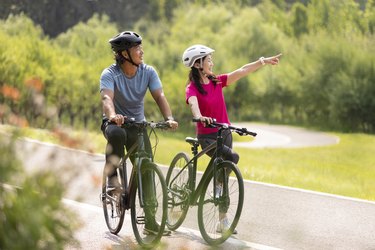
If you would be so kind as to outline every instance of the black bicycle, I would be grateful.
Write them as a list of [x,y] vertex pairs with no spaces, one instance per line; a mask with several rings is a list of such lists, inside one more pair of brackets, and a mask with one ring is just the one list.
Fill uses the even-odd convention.
[[[233,162],[222,159],[223,141],[223,131],[226,130],[234,131],[240,135],[247,135],[256,136],[256,133],[249,131],[245,128],[241,128],[214,121],[210,126],[217,127],[218,129],[217,141],[199,152],[198,150],[199,144],[196,138],[188,137],[184,140],[191,145],[192,159],[185,152],[181,152],[176,155],[171,163],[166,179],[168,190],[168,206],[167,227],[171,230],[176,230],[183,222],[190,206],[198,205],[198,222],[200,231],[202,236],[207,243],[211,245],[217,245],[222,243],[232,235],[238,223],[242,210],[244,199],[244,186],[242,176],[239,169]],[[196,188],[197,163],[199,158],[211,150],[216,150],[215,154],[211,159]],[[220,220],[223,215],[229,224],[225,231],[221,227]],[[197,119],[193,119],[194,122],[201,122]]]
[[[131,221],[134,234],[139,244],[144,247],[151,247],[159,242],[163,234],[167,217],[167,191],[165,179],[159,167],[153,161],[153,157],[145,151],[144,138],[144,131],[148,126],[156,136],[155,128],[165,129],[170,127],[167,122],[138,122],[128,119],[122,126],[123,128],[130,127],[136,127],[138,132],[138,137],[137,142],[132,146],[121,160],[119,166],[116,170],[119,181],[122,185],[121,192],[114,192],[112,188],[108,188],[107,184],[108,180],[106,173],[103,173],[103,182],[101,198],[104,212],[105,220],[108,228],[111,233],[116,234],[121,230],[124,220],[125,210],[131,209]],[[157,223],[157,232],[152,233],[146,228],[146,221],[149,219]],[[127,161],[132,154],[135,158],[133,167],[132,167],[129,182],[127,171]]]

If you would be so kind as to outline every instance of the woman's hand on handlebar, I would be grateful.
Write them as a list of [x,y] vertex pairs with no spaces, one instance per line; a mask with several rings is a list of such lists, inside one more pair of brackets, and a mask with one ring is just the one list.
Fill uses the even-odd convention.
[[205,127],[209,125],[213,122],[213,119],[210,117],[201,116],[199,119],[200,121]]
[[127,118],[127,117],[120,114],[115,114],[117,115],[112,115],[109,119],[109,121],[114,123],[119,126],[121,126]]

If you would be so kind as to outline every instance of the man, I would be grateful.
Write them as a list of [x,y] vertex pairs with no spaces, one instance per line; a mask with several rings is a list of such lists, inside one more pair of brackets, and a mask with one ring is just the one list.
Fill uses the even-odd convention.
[[[157,104],[163,116],[171,128],[176,130],[178,123],[174,121],[170,107],[163,91],[161,82],[155,69],[151,66],[144,64],[143,59],[142,37],[136,33],[131,31],[124,31],[109,40],[115,56],[116,63],[103,70],[100,80],[100,90],[104,115],[102,129],[104,135],[107,140],[105,171],[108,178],[108,187],[114,190],[119,190],[121,187],[117,177],[116,167],[120,158],[124,156],[124,146],[128,150],[137,140],[137,135],[136,128],[120,128],[126,118],[134,118],[136,122],[142,121],[146,120],[144,113],[144,98],[148,89]],[[145,134],[145,145],[146,151],[152,154],[151,145],[146,132]],[[155,224],[151,226],[145,225],[152,232],[156,232]],[[149,182],[151,178],[145,177],[141,177],[146,179]],[[130,157],[133,163],[134,157]]]

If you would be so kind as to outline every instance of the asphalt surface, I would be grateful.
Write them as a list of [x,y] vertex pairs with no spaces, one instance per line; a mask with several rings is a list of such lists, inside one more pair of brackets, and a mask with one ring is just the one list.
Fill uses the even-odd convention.
[[249,130],[257,133],[257,135],[253,141],[249,143],[245,142],[240,142],[234,143],[234,147],[262,148],[294,148],[309,147],[322,146],[333,145],[339,143],[339,138],[335,136],[322,132],[313,131],[302,128],[283,125],[273,125],[254,123],[234,123],[235,126],[245,127]]
[[[205,243],[197,229],[197,215],[194,207],[189,210],[188,216],[182,226],[170,236],[162,238],[159,249],[353,249],[375,250],[375,202],[337,196],[257,182],[245,181],[245,201],[242,216],[237,228],[239,233],[236,237],[232,237],[223,244],[216,248],[212,248]],[[137,245],[131,229],[130,223],[125,223],[118,236],[110,234],[106,228],[99,198],[101,174],[104,163],[104,156],[58,147],[54,145],[40,143],[30,140],[20,140],[17,144],[18,152],[23,152],[20,156],[29,172],[42,168],[52,168],[59,172],[61,178],[67,181],[68,190],[64,202],[78,213],[83,222],[83,227],[75,234],[80,243],[80,247],[70,245],[67,249],[136,249]],[[338,138],[322,133],[317,133],[302,129],[283,126],[276,127],[267,125],[247,124],[240,124],[258,133],[256,139],[249,145],[235,145],[249,147],[303,147],[334,144],[339,142]],[[125,220],[130,220],[129,211]]]

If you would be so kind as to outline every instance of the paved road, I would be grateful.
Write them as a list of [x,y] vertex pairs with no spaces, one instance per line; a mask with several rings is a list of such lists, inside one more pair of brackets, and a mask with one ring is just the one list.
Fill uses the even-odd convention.
[[[238,226],[239,234],[222,245],[221,249],[367,249],[375,250],[375,202],[359,200],[267,184],[248,181],[245,185],[245,202],[242,216]],[[102,214],[99,199],[101,171],[104,164],[104,155],[93,155],[82,152],[58,148],[52,145],[40,144],[27,141],[20,141],[17,145],[21,150],[24,162],[29,171],[40,168],[70,169],[70,171],[63,171],[61,178],[70,180],[66,203],[80,213],[86,225],[76,234],[84,249],[103,249],[110,246],[114,249],[132,249],[136,244],[132,233],[130,224],[121,231],[119,237],[108,234]],[[191,208],[188,215],[191,219],[185,220],[183,227],[170,237],[163,237],[161,249],[211,249],[202,239],[197,231],[196,210]],[[284,145],[294,145],[293,136],[299,133],[295,131],[291,135],[287,135],[290,139],[284,141]],[[285,138],[279,133],[270,131],[271,137]],[[322,137],[326,136],[331,138],[331,142],[337,143],[337,140],[322,133]],[[76,178],[72,178],[72,171],[77,173]],[[300,134],[299,138],[304,138]]]
[[241,127],[245,127],[254,132],[258,134],[255,138],[251,143],[243,142],[235,143],[235,147],[263,148],[295,148],[317,146],[322,146],[331,145],[339,143],[339,138],[335,136],[326,133],[308,130],[303,128],[283,125],[273,125],[254,123],[235,123],[233,124]]

